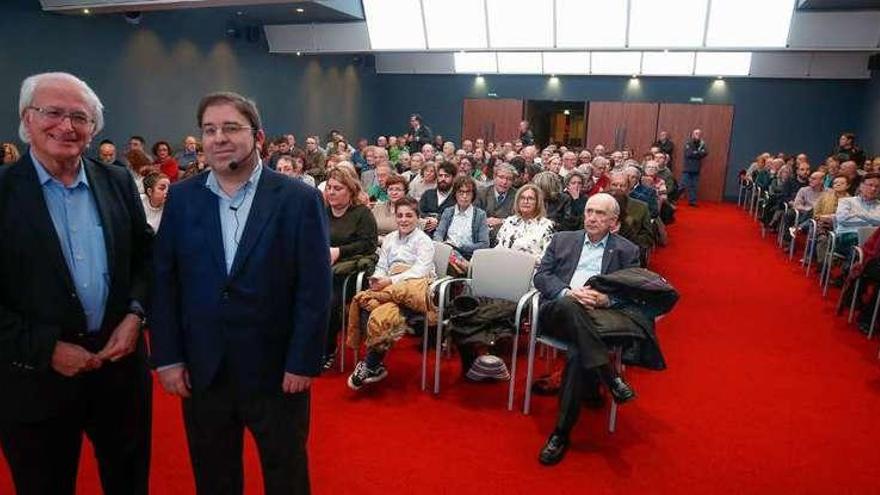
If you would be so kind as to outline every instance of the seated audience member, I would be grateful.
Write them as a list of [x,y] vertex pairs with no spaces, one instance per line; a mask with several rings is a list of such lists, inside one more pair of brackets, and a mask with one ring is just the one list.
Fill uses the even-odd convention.
[[878,155],[873,158],[870,163],[870,168],[867,163],[866,161],[866,164],[867,172],[872,173],[880,173],[880,155]]
[[835,218],[835,233],[836,237],[835,252],[848,256],[852,247],[858,244],[858,230],[862,227],[880,227],[880,203],[877,199],[880,192],[880,174],[866,174],[863,178],[859,187],[859,192],[857,196],[839,198]]
[[613,230],[613,232],[635,244],[636,235],[634,235],[634,231],[630,224],[626,220],[626,213],[629,207],[629,202],[631,198],[624,192],[620,190],[613,190],[606,194],[611,194],[617,202],[621,213],[617,225]]
[[[627,210],[619,215],[619,221],[628,225],[633,237],[629,239],[641,249],[641,259],[644,265],[647,258],[647,254],[650,249],[654,247],[654,241],[655,237],[651,222],[650,211],[647,204],[640,200],[633,198],[630,194],[630,198],[627,202]],[[610,176],[609,189],[610,192],[617,191],[629,195],[629,182],[627,176],[622,172],[612,172]]]
[[[819,198],[824,192],[824,172],[814,172],[809,176],[808,185],[800,189],[797,193],[793,202],[792,207],[788,212],[785,222],[785,226],[791,226],[791,231],[786,234],[793,234],[794,230],[799,228],[807,223],[812,216],[812,211]],[[798,218],[798,225],[794,224],[796,214]],[[790,238],[790,235],[785,238]]]
[[323,150],[319,147],[318,138],[315,136],[310,136],[306,138],[305,161],[305,168],[307,174],[314,178],[316,183],[322,183],[325,179],[327,158]]
[[436,188],[424,191],[419,201],[419,206],[420,216],[423,220],[422,228],[427,233],[433,233],[437,227],[442,213],[448,208],[456,204],[455,194],[451,192],[454,177],[457,171],[455,165],[450,162],[442,162],[437,168]]
[[110,139],[104,139],[99,143],[97,158],[100,162],[106,165],[116,165],[124,167],[126,165],[117,160],[117,152],[115,144]]
[[169,178],[172,183],[177,181],[180,173],[180,169],[177,162],[171,155],[171,149],[170,144],[165,141],[158,141],[153,145],[152,150],[153,154],[155,157],[154,165],[164,174]]
[[512,212],[514,199],[514,193],[511,188],[517,175],[516,169],[512,165],[501,162],[494,168],[492,186],[480,191],[477,201],[477,206],[486,212],[488,225],[490,232],[490,238],[493,242],[502,223]]
[[561,177],[565,178],[568,174],[575,170],[578,164],[577,161],[577,155],[571,151],[567,151],[562,157],[562,166],[559,170],[558,173]]
[[824,163],[820,168],[824,167],[825,176],[824,187],[827,189],[831,189],[833,180],[839,175],[840,169],[840,163],[836,156],[831,156],[827,157]]
[[341,291],[346,276],[363,271],[371,274],[377,260],[376,252],[378,232],[375,220],[369,209],[364,205],[361,186],[350,165],[345,166],[339,165],[328,172],[325,196],[328,204],[327,213],[329,218],[330,254],[333,276],[333,289],[330,316],[323,362],[324,371],[332,368],[336,356],[337,338],[342,323],[340,309],[343,302]]
[[377,183],[376,179],[375,168],[379,161],[380,156],[377,148],[373,146],[366,146],[360,153],[362,154],[363,162],[360,166],[356,163],[353,164],[359,172],[362,186],[365,191],[367,191]]
[[162,172],[153,172],[143,178],[143,184],[145,192],[141,197],[142,204],[148,225],[151,227],[154,235],[158,232],[170,184],[170,180]]
[[562,159],[557,155],[551,155],[548,159],[544,164],[544,170],[553,173],[560,174],[562,165]]
[[573,223],[577,217],[574,218],[566,216],[570,209],[568,204],[570,200],[568,196],[563,193],[563,182],[560,176],[551,172],[540,172],[533,178],[532,183],[536,185],[542,192],[546,217],[552,221],[555,230],[577,230],[578,226]]
[[[564,230],[577,230],[583,225],[583,212],[588,198],[586,192],[587,188],[584,174],[576,170],[569,174],[565,179],[565,191],[561,193],[571,199],[568,204],[568,210],[565,214],[565,217],[571,219],[571,225],[567,226]],[[571,226],[577,226],[572,229]]]
[[179,152],[174,156],[182,172],[185,172],[189,167],[191,165],[196,162],[199,145],[198,140],[193,136],[187,136],[183,142],[183,150]]
[[818,260],[824,259],[828,245],[828,238],[827,233],[832,230],[839,200],[850,196],[848,192],[848,179],[845,175],[839,174],[833,180],[831,188],[822,193],[815,205],[813,209],[813,217],[817,223],[816,244],[815,255]]
[[277,170],[277,161],[281,155],[290,155],[293,150],[288,140],[285,136],[278,136],[272,140],[273,147],[268,160],[268,167],[274,170]]
[[441,148],[443,157],[444,160],[451,161],[455,155],[456,149],[454,143],[447,141],[443,143]]
[[427,161],[443,161],[443,157],[435,156],[436,152],[435,147],[430,144],[424,144],[420,150],[426,162]]
[[658,175],[659,165],[653,159],[646,162],[644,166],[644,174],[642,177],[641,183],[646,187],[653,189],[657,195],[658,201],[662,209],[663,204],[668,201],[668,188],[664,179]]
[[455,200],[454,206],[446,208],[443,212],[433,237],[435,241],[446,243],[453,247],[455,251],[450,261],[450,267],[455,273],[462,274],[467,273],[468,263],[475,250],[489,248],[489,233],[486,221],[486,213],[474,204],[476,185],[472,178],[460,176],[453,182],[451,195]]
[[391,174],[385,181],[387,196],[387,200],[376,203],[370,208],[376,221],[380,244],[384,236],[392,232],[398,228],[395,207],[396,204],[407,195],[407,185],[406,181],[402,176],[395,174]]
[[[401,160],[399,169],[402,169],[401,175],[412,185],[413,181],[420,175],[425,163],[423,155],[419,152],[412,155],[405,155],[406,160]],[[405,169],[402,165],[406,165]]]
[[290,155],[279,155],[276,161],[276,171],[293,179],[301,181],[315,188],[314,178],[304,173],[304,163],[302,151],[297,149],[294,156]]
[[[786,184],[789,183],[792,176],[792,170],[790,166],[786,165],[781,165],[772,180],[767,190],[767,196],[763,210],[763,214],[761,221],[770,228],[775,228],[778,223],[783,208],[782,204],[785,203],[784,196],[786,189]],[[774,166],[783,161],[781,160],[774,160]]]
[[138,149],[132,149],[126,153],[126,159],[129,165],[129,171],[136,184],[140,194],[144,194],[143,178],[150,173],[158,171],[146,154]]
[[[540,291],[543,302],[540,311],[541,327],[545,333],[565,341],[569,349],[559,402],[559,412],[555,428],[540,453],[539,460],[542,464],[553,465],[561,461],[567,451],[571,431],[577,420],[587,382],[597,375],[619,405],[636,397],[633,390],[610,364],[609,349],[602,337],[609,325],[618,332],[634,323],[619,309],[627,305],[626,301],[612,298],[588,284],[595,275],[605,275],[627,268],[637,267],[639,263],[639,249],[627,240],[611,232],[618,220],[618,203],[609,194],[597,194],[588,200],[585,215],[585,231],[561,232],[554,236],[534,276],[534,285]],[[655,367],[663,369],[661,357]]]
[[16,146],[12,143],[7,142],[2,144],[3,158],[2,165],[10,165],[15,163],[21,158],[21,154]]
[[475,169],[473,157],[467,155],[460,157],[458,165],[458,174],[472,177],[478,185],[479,189],[486,182],[486,178],[481,169]]
[[589,150],[585,149],[578,154],[578,167],[585,165],[590,165],[592,160],[592,156]]
[[142,136],[134,135],[129,138],[127,151],[135,150],[143,152],[148,158],[152,164],[153,159],[147,154],[146,145],[146,140]]
[[639,200],[647,204],[652,218],[657,218],[659,215],[659,199],[656,192],[653,188],[647,187],[641,183],[641,172],[636,166],[625,166],[624,171],[627,178],[629,187],[629,195],[634,198]]
[[[369,141],[365,138],[361,137],[356,142],[356,150],[351,155],[351,161],[358,171],[360,171],[363,178],[363,172],[368,169],[368,161],[366,156],[368,148],[373,148],[369,145]],[[372,184],[364,184],[365,188]]]
[[755,166],[751,173],[747,175],[751,181],[764,191],[767,190],[774,176],[768,163],[770,159],[768,154],[765,153],[758,156],[754,162]]
[[[593,185],[586,195],[591,196],[600,192],[604,192],[608,190],[610,180],[607,174],[607,170],[609,165],[609,161],[601,155],[594,153],[595,157],[592,162],[593,177]],[[604,148],[597,144],[596,149],[604,153]]]
[[409,153],[404,151],[398,155],[398,160],[395,166],[395,170],[400,174],[404,176],[408,181],[412,179],[413,175],[411,172],[411,168],[410,157]]
[[505,248],[525,252],[535,257],[536,265],[540,260],[554,232],[553,222],[545,216],[543,196],[541,189],[534,184],[527,184],[516,191],[513,214],[505,219],[498,232],[496,248]]
[[437,188],[437,165],[433,162],[421,164],[420,169],[409,181],[409,195],[419,202],[426,191]]
[[[396,341],[400,339],[407,327],[402,309],[424,315],[431,321],[437,319],[428,315],[431,310],[425,295],[431,282],[435,277],[433,257],[435,249],[433,242],[418,226],[418,209],[416,200],[403,196],[394,203],[397,227],[385,237],[379,250],[379,258],[374,272],[369,281],[369,290],[358,293],[351,302],[347,345],[358,350],[362,343],[366,349],[365,359],[357,363],[347,382],[349,388],[357,391],[365,385],[375,383],[385,378],[388,372],[384,362],[385,357]],[[369,314],[363,334],[360,323],[362,310]]]
[[846,161],[840,164],[840,173],[848,177],[849,185],[849,193],[852,197],[858,192],[862,177],[859,172],[856,162],[852,161]]
[[409,156],[407,150],[398,139],[398,137],[393,135],[388,138],[388,148],[389,160],[394,166],[398,166],[401,154],[405,153]]
[[387,179],[390,177],[393,172],[390,164],[386,159],[376,164],[375,171],[375,183],[371,186],[367,188],[367,193],[371,200],[371,202],[384,202],[388,201],[388,194],[386,188]]
[[196,175],[208,169],[209,167],[206,156],[200,144],[197,149],[196,159],[183,173],[179,179],[183,180]]

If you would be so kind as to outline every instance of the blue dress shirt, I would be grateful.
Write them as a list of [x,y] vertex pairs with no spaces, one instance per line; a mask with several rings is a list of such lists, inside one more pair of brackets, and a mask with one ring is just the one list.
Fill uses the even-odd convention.
[[99,211],[85,172],[84,165],[80,163],[78,176],[72,185],[67,186],[50,175],[31,151],[31,157],[35,167],[49,213],[59,240],[60,246],[75,287],[76,292],[85,314],[89,333],[100,331],[105,311],[109,288],[108,262],[104,234]]
[[218,204],[227,273],[228,274],[231,270],[242,235],[245,229],[262,170],[262,163],[258,162],[247,182],[231,197],[222,190],[212,170],[207,175],[205,186],[219,197]]
[[591,242],[586,234],[585,239],[584,246],[581,252],[577,267],[573,275],[569,285],[573,289],[583,287],[590,278],[601,273],[602,260],[608,238],[608,233],[602,239],[595,243]]

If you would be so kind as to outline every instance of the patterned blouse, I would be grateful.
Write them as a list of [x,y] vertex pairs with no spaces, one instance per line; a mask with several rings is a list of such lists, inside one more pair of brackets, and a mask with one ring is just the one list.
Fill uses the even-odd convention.
[[534,256],[539,262],[549,244],[553,233],[553,222],[547,218],[525,220],[518,215],[513,215],[506,218],[498,231],[496,247],[506,248],[525,252]]

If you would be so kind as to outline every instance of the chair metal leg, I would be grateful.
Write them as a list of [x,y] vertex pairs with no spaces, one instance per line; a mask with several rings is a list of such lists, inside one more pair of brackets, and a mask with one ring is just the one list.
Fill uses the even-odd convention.
[[[847,322],[852,324],[857,297],[858,296],[861,282],[861,278],[858,278],[855,283],[851,299]],[[841,303],[844,297],[844,293],[842,290],[841,295]]]
[[429,328],[427,314],[424,320],[422,336],[422,352],[421,375],[421,390],[424,391],[426,390],[427,373],[427,364],[428,342],[428,336]]
[[[612,398],[609,415],[609,420],[608,429],[609,433],[614,433],[616,429],[617,417],[618,409],[619,407],[616,401]],[[622,374],[623,370],[622,359],[622,346],[615,346],[613,350],[614,359],[613,360],[613,365],[617,374]]]
[[340,373],[343,373],[345,368],[345,343],[347,339],[346,308],[347,307],[346,300],[349,282],[354,274],[350,274],[344,279],[341,297],[342,307],[341,320],[342,328],[340,334],[342,336],[337,348],[337,356],[339,360],[339,369]]
[[[520,331],[523,323],[522,316],[524,302],[530,302],[529,300],[519,301],[515,318],[515,330],[511,360],[511,365],[508,396],[508,410],[512,412],[515,392],[515,387],[517,367],[518,349]],[[531,320],[534,321],[537,315],[531,314]]]
[[439,290],[440,304],[438,308],[438,318],[435,336],[435,358],[434,381],[434,395],[439,394],[440,390],[440,367],[442,355],[442,348],[443,330],[445,314],[444,315],[446,293],[448,289],[449,283],[441,285]]
[[868,334],[867,338],[870,340],[873,336],[874,330],[874,326],[876,322],[878,314],[878,308],[880,308],[880,288],[878,288],[874,306]]
[[[529,349],[527,363],[527,374],[525,384],[525,388],[523,412],[524,414],[528,415],[530,411],[531,390],[533,377],[535,354],[535,349],[537,341],[537,337],[539,330],[539,326],[537,318],[535,318],[531,328],[529,343]],[[538,306],[536,297],[532,307],[533,314],[537,314]]]

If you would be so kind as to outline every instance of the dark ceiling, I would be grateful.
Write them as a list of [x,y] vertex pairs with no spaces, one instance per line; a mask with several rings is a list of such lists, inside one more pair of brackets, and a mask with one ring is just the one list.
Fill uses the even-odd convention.
[[880,10],[880,0],[798,0],[798,10]]

